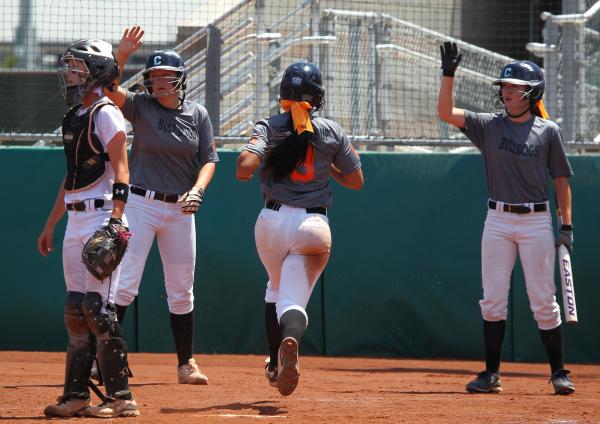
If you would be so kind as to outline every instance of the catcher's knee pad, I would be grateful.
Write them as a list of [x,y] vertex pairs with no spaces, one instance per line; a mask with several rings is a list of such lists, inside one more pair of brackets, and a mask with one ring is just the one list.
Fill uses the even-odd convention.
[[87,339],[89,335],[90,330],[83,312],[82,305],[84,297],[84,293],[68,291],[64,307],[64,321],[70,339],[74,342],[78,339]]
[[103,312],[103,301],[101,295],[95,292],[89,292],[84,295],[82,305],[82,309],[88,325],[91,331],[98,337],[105,333],[114,333],[114,325],[116,321],[116,314],[108,303]]
[[64,318],[69,338],[67,350],[66,361],[65,382],[63,396],[67,399],[76,398],[81,399],[85,399],[89,398],[89,390],[87,384],[90,377],[92,364],[95,354],[95,348],[92,344],[90,337],[91,333],[82,309],[84,294],[79,292],[67,292],[67,297],[65,303],[65,309]]

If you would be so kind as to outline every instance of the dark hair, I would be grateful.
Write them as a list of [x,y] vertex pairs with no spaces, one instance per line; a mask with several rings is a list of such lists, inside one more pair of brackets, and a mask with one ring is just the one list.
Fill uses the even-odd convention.
[[266,149],[262,167],[260,173],[263,179],[270,180],[278,182],[287,177],[297,168],[303,164],[305,159],[309,144],[312,138],[313,133],[306,131],[299,135],[295,129],[288,132],[276,134],[269,143]]

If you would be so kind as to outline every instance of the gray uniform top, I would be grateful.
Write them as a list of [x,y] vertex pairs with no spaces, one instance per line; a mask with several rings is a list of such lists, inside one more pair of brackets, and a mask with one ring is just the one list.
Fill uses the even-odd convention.
[[219,161],[213,141],[213,129],[206,109],[197,103],[185,101],[180,110],[174,110],[163,107],[153,98],[146,94],[127,93],[126,101],[122,110],[125,118],[131,122],[134,130],[134,139],[129,161],[130,179],[131,184],[155,191],[178,194],[188,192],[196,182],[200,168],[206,163]]
[[[317,117],[311,117],[314,133],[311,143],[314,153],[314,177],[308,181],[295,181],[291,178],[287,177],[277,182],[261,179],[261,187],[263,196],[266,202],[272,200],[288,206],[307,208],[312,207],[322,207],[329,208],[333,202],[329,180],[330,165],[333,163],[344,175],[354,172],[361,167],[359,156],[352,147],[342,128],[336,123],[328,119]],[[291,131],[292,125],[290,113],[283,113],[258,122],[254,128],[251,139],[244,149],[263,157],[267,144],[278,137],[284,136]],[[305,173],[310,172],[307,161],[299,171]]]
[[548,175],[553,178],[571,176],[573,173],[562,143],[562,138],[558,125],[552,121],[542,119],[536,116],[524,123],[514,123],[503,113],[477,113],[465,111],[465,128],[461,131],[478,147],[482,154],[490,199],[513,204],[543,202],[548,200]]

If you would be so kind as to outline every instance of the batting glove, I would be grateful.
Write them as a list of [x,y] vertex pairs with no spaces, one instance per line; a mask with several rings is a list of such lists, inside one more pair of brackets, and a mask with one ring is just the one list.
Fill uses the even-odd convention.
[[441,58],[442,64],[443,76],[454,77],[455,72],[458,67],[460,62],[462,58],[462,54],[463,53],[459,54],[458,49],[456,43],[447,41],[442,45],[440,45]]
[[558,236],[557,246],[564,245],[568,249],[571,254],[573,250],[574,235],[573,237],[573,229],[572,225],[561,225]]
[[195,185],[191,190],[181,196],[178,202],[181,206],[182,212],[186,214],[193,214],[197,212],[199,208],[203,201],[204,189]]

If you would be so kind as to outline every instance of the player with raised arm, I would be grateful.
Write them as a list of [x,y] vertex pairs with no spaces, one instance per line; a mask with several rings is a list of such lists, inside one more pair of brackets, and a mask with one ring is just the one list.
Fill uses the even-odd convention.
[[573,173],[565,152],[559,127],[548,118],[542,100],[545,84],[542,70],[534,63],[527,61],[512,62],[503,67],[499,78],[492,82],[505,109],[503,113],[478,113],[454,107],[453,98],[454,74],[462,58],[455,43],[447,42],[440,46],[443,74],[438,101],[438,114],[442,120],[460,129],[481,150],[489,195],[487,206],[488,210],[481,245],[483,299],[479,302],[483,319],[486,367],[466,388],[471,394],[502,391],[499,369],[506,322],[511,275],[518,253],[523,268],[529,300],[551,368],[551,380],[556,394],[570,394],[575,390],[564,364],[560,309],[555,297],[556,289],[554,278],[556,250],[549,204],[548,181],[552,178],[563,220],[558,241],[572,250],[573,232],[571,217],[571,191],[568,179]]

